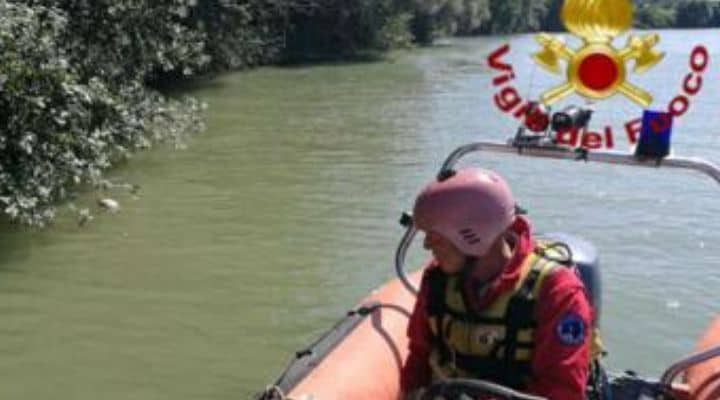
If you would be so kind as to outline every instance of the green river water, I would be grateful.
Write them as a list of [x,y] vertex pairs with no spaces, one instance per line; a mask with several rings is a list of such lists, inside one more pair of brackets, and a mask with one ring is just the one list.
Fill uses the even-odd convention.
[[[208,103],[207,131],[189,140],[186,150],[158,149],[141,154],[112,173],[113,178],[141,185],[139,197],[116,193],[122,211],[113,215],[99,213],[93,222],[81,229],[67,217],[43,233],[4,228],[0,234],[0,399],[109,399],[245,399],[275,378],[291,354],[329,327],[366,293],[392,277],[393,252],[402,232],[396,221],[401,211],[410,207],[415,193],[433,174],[447,153],[461,144],[480,139],[505,139],[514,132],[515,123],[492,106],[492,72],[485,65],[485,56],[505,41],[513,41],[509,59],[516,66],[516,86],[533,97],[560,79],[531,65],[528,55],[537,47],[531,36],[451,40],[447,46],[395,54],[386,62],[261,69],[223,76],[189,91]],[[537,230],[573,232],[593,241],[601,252],[605,285],[602,324],[610,351],[608,362],[615,369],[633,369],[656,375],[675,358],[688,352],[711,316],[720,311],[719,190],[708,178],[688,174],[480,155],[473,161],[506,174],[522,204],[529,209]],[[717,161],[720,154],[720,45],[718,31],[666,31],[660,45],[668,56],[661,65],[631,81],[652,91],[660,108],[679,92],[693,43],[706,43],[714,59],[706,74],[702,93],[692,99],[692,110],[676,124],[676,154],[701,156]],[[616,149],[628,148],[618,122],[639,114],[640,108],[620,97],[598,105],[597,126],[609,121],[618,127]],[[417,245],[411,258],[417,266],[425,256]]]

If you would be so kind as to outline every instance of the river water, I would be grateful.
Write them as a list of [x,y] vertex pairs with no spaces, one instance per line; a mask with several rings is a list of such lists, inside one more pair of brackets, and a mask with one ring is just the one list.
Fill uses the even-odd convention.
[[[113,178],[141,185],[139,196],[115,193],[123,208],[116,215],[102,214],[82,229],[66,216],[44,233],[3,228],[0,244],[0,399],[243,399],[275,378],[290,355],[324,330],[370,290],[392,277],[393,251],[402,231],[396,222],[400,212],[410,207],[415,192],[432,176],[447,153],[463,143],[485,139],[503,140],[514,132],[515,123],[492,106],[492,71],[485,66],[486,55],[508,40],[513,46],[507,58],[516,68],[515,86],[534,97],[560,79],[532,66],[528,56],[536,47],[531,36],[451,40],[446,46],[395,54],[385,62],[262,69],[224,76],[190,91],[209,104],[207,131],[189,140],[186,150],[157,149],[138,155],[131,163],[113,171]],[[707,178],[692,174],[479,155],[472,162],[504,173],[539,230],[572,232],[595,242],[601,253],[605,285],[602,324],[610,353],[608,363],[615,369],[634,369],[653,376],[692,347],[694,340],[720,306],[720,273],[718,188]],[[675,125],[675,153],[717,159],[720,154],[720,75],[715,61],[706,73],[702,93],[692,99],[691,111]],[[679,93],[693,43],[706,43],[716,61],[720,61],[718,31],[666,31],[659,46],[668,53],[663,63],[641,76],[630,75],[634,84],[651,89],[660,108]],[[640,109],[620,96],[598,106],[598,127],[609,121],[617,127],[616,149],[627,149],[620,122],[639,114]],[[425,257],[417,245],[411,259],[418,264]]]

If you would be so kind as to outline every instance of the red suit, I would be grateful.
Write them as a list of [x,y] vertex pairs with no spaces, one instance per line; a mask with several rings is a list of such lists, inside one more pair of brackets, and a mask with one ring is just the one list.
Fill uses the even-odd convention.
[[[584,400],[588,376],[593,312],[583,285],[574,268],[556,268],[541,286],[535,310],[536,327],[533,338],[534,346],[531,361],[531,372],[528,386],[521,389],[525,392],[555,400]],[[427,307],[429,292],[426,271],[408,328],[408,335],[410,339],[410,354],[403,368],[400,382],[405,393],[430,384],[432,373],[428,360],[434,341],[428,321]],[[519,238],[514,245],[514,254],[499,276],[485,285],[471,275],[465,280],[462,288],[473,310],[482,310],[502,294],[513,289],[520,278],[521,265],[536,246],[532,237],[530,223],[524,217],[518,217],[512,228]],[[479,292],[478,287],[485,288]],[[569,325],[572,329],[567,331]]]

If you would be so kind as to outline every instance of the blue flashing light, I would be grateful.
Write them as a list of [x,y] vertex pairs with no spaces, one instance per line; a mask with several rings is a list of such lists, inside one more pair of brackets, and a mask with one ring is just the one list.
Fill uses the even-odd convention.
[[643,116],[640,137],[635,152],[635,156],[661,159],[670,155],[673,118],[672,114],[664,112],[660,112],[645,110]]

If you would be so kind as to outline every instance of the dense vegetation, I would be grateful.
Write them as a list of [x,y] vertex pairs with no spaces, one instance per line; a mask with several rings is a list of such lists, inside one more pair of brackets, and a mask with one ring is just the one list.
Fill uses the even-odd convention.
[[[424,9],[434,11],[426,14],[420,14],[423,20],[432,20],[429,22],[423,21],[423,26],[431,26],[439,33],[468,35],[545,31],[558,31],[563,29],[559,16],[564,0],[436,0],[426,1],[418,0],[427,5]],[[635,18],[637,28],[679,28],[720,27],[720,3],[716,1],[690,0],[634,0],[636,9]]]
[[[431,43],[438,35],[503,33],[563,29],[558,17],[563,0],[0,0],[0,210],[12,220],[28,225],[43,225],[53,218],[55,204],[71,196],[80,187],[107,185],[102,175],[110,166],[131,156],[133,152],[165,140],[175,141],[201,128],[200,107],[194,100],[165,96],[158,89],[179,80],[271,62],[283,62],[331,57],[351,57],[417,43]],[[662,0],[638,0],[636,18],[638,27],[687,27],[720,26],[720,5],[715,2]]]
[[636,26],[643,28],[687,28],[720,27],[720,5],[717,1],[681,0],[642,0],[637,2],[636,15]]

